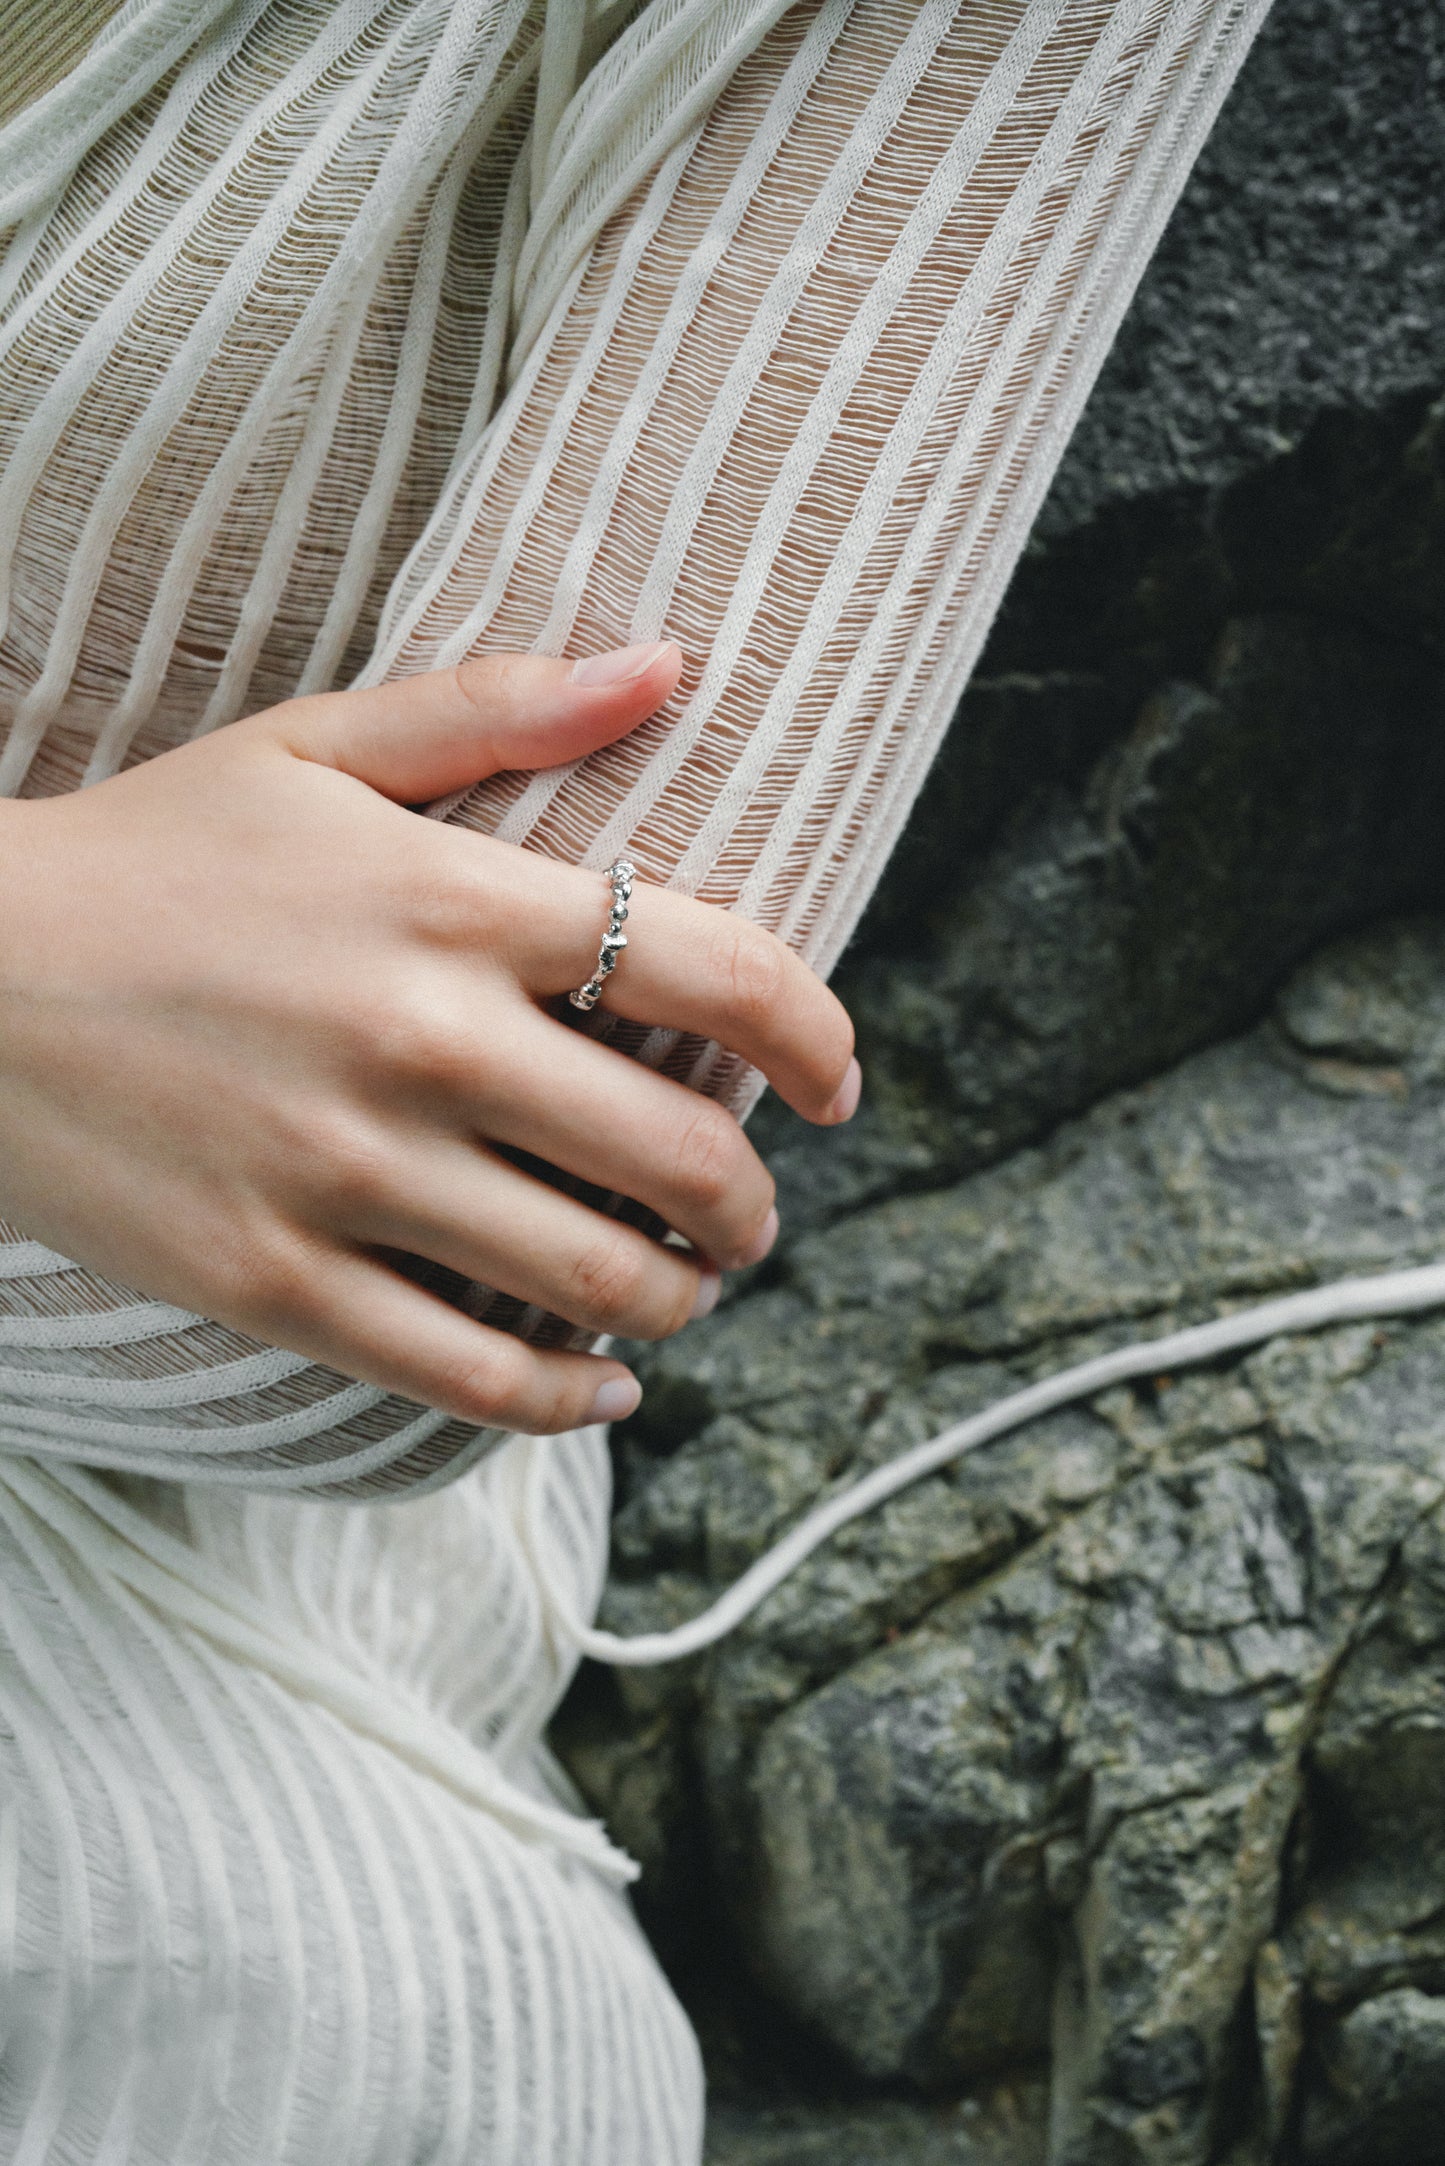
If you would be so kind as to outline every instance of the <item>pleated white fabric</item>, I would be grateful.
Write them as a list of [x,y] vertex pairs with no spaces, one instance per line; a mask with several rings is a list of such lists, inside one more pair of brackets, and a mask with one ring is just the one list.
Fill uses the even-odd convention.
[[[694,2044],[606,1863],[537,1742],[567,1670],[554,1652],[522,1540],[524,1490],[535,1467],[592,1561],[604,1555],[605,1520],[576,1525],[596,1487],[585,1447],[569,1442],[543,1459],[533,1443],[496,1455],[448,1497],[372,1511],[187,1488],[156,1498],[14,1461],[0,1523],[1,1809],[0,1814],[0,2156],[15,2161],[441,2161],[689,2161],[699,2149],[700,2089]],[[574,1597],[595,1602],[596,1570]]]
[[[624,847],[643,872],[769,923],[823,970],[839,952],[920,784],[1100,360],[1266,0],[125,0],[79,62],[0,130],[0,675],[0,788],[37,795],[96,779],[293,691],[431,666],[480,647],[586,652],[669,632],[690,658],[676,699],[625,743],[549,776],[503,776],[439,812],[598,868]],[[542,1740],[604,1571],[608,1486],[603,1436],[503,1443],[108,1282],[0,1227],[0,2144],[7,2159],[688,2166],[701,2144],[694,2047],[618,1891],[629,1870],[570,1800]],[[755,1083],[713,1047],[615,1030],[616,1043],[746,1110]],[[544,1339],[557,1324],[481,1289],[478,1309]]]

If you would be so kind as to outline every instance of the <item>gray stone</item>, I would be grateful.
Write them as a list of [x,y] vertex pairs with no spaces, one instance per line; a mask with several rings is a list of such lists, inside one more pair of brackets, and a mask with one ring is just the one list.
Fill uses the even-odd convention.
[[899,2101],[824,2105],[724,2104],[713,2114],[705,2166],[898,2166],[901,2160],[908,2166],[1046,2166],[1045,2102],[1039,2086],[1024,2086],[983,2101],[947,2107],[910,2105]]
[[[996,1443],[905,1493],[822,1549],[721,1648],[672,1672],[624,1672],[571,1762],[597,1803],[648,1860],[643,1911],[687,1967],[690,1918],[737,1950],[758,1994],[861,2079],[947,2098],[1048,2067],[1053,2166],[1211,2166],[1229,2144],[1278,2142],[1302,2124],[1327,2148],[1335,2068],[1362,2067],[1352,2011],[1386,1994],[1445,1992],[1445,1321],[1429,1317],[1278,1341],[1239,1361],[1111,1392]],[[1272,1020],[1065,1125],[1050,1142],[948,1188],[865,1209],[795,1246],[783,1273],[641,1361],[649,1396],[625,1443],[608,1623],[632,1631],[687,1615],[753,1559],[812,1498],[1018,1383],[1112,1343],[1314,1280],[1438,1256],[1445,1233],[1445,1094],[1437,1027],[1445,1008],[1445,924],[1415,919],[1342,942],[1286,985]]]
[[[1440,1256],[1445,1228],[1445,721],[1445,258],[1437,244],[1445,22],[1433,0],[1277,0],[1107,364],[911,827],[836,981],[859,1021],[866,1101],[849,1131],[818,1136],[765,1100],[754,1131],[779,1173],[785,1240],[702,1327],[638,1357],[647,1396],[618,1439],[618,1507],[606,1622],[632,1632],[692,1615],[820,1494],[1022,1382],[1106,1346],[1318,1279]],[[645,1866],[638,1903],[700,2021],[715,2086],[710,2166],[936,2166],[1414,2166],[1438,2153],[1445,1939],[1445,1319],[1428,1317],[1277,1342],[1244,1359],[1115,1391],[987,1447],[843,1532],[715,1653],[663,1671],[585,1672],[557,1730],[572,1772]]]
[[1445,325],[1445,258],[1438,244],[1438,196],[1445,159],[1445,18],[1431,0],[1277,0],[1208,143],[1096,388],[1041,523],[1043,534],[1057,534],[1120,498],[1228,480],[1299,444],[1316,415],[1333,408],[1363,409],[1437,379]]
[[1019,1148],[1064,1116],[1255,1020],[1281,978],[1321,942],[1376,915],[1445,901],[1445,682],[1438,602],[1445,585],[1444,258],[1434,231],[1445,163],[1445,18],[1432,0],[1278,0],[1143,283],[1069,452],[961,711],[837,984],[857,1015],[867,1078],[863,1111],[846,1137],[819,1139],[766,1100],[757,1127],[781,1176],[787,1225],[801,1229],[901,1187],[934,1185]]
[[[1282,977],[1322,941],[1382,913],[1433,906],[1445,898],[1445,671],[1438,652],[1398,626],[1376,629],[1333,611],[1301,607],[1216,615],[1204,656],[1164,655],[1136,686],[1076,671],[986,677],[975,684],[864,932],[835,979],[857,1022],[866,1081],[863,1111],[844,1137],[821,1137],[766,1099],[756,1129],[779,1174],[787,1225],[800,1230],[900,1187],[930,1186],[1017,1149],[1109,1089],[1145,1076],[1256,1018]],[[1397,471],[1415,460],[1445,465],[1445,429],[1429,416],[1398,450]],[[1414,536],[1445,580],[1445,484]],[[957,807],[987,800],[991,761],[997,795],[986,833],[971,833]],[[1230,599],[1250,604],[1265,598],[1261,582],[1239,580]],[[1131,676],[1126,644],[1116,676]]]
[[1403,1987],[1363,2003],[1329,2029],[1321,2043],[1323,2085],[1312,2095],[1303,2125],[1302,2158],[1310,2166],[1417,2166],[1440,2153],[1442,2107],[1445,2103],[1445,1999]]

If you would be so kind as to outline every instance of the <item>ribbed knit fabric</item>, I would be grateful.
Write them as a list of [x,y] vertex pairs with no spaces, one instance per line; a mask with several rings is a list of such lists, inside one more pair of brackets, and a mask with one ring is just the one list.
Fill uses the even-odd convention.
[[[444,810],[540,851],[601,866],[624,847],[643,872],[765,921],[826,970],[856,919],[953,709],[1073,421],[1178,188],[1264,9],[1264,0],[658,0],[640,7],[527,0],[126,0],[81,61],[0,133],[0,607],[1,787],[38,795],[92,780],[296,690],[433,665],[480,647],[583,653],[669,632],[690,658],[675,700],[629,739],[556,775],[502,777]],[[602,1435],[503,1443],[126,1290],[40,1249],[12,1228],[0,1252],[0,1754],[0,2144],[21,2160],[688,2166],[700,2147],[696,2055],[615,1886],[627,1867],[572,1807],[541,1740],[571,1659],[557,1621],[591,1616],[606,1555],[607,1465]],[[713,1048],[618,1033],[616,1042],[746,1109],[754,1082]],[[486,1312],[544,1338],[550,1321],[483,1293]]]

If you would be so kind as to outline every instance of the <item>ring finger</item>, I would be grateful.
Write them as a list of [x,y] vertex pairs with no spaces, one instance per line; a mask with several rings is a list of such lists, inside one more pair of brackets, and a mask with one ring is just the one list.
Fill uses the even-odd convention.
[[642,1339],[664,1338],[713,1305],[719,1284],[716,1269],[566,1195],[481,1147],[419,1140],[396,1165],[386,1193],[352,1214],[345,1231],[359,1241],[418,1255],[590,1331]]
[[715,1102],[537,1013],[522,1020],[502,1062],[494,1056],[488,1070],[486,1107],[478,1113],[489,1139],[524,1150],[602,1189],[612,1190],[644,1204],[705,1254],[731,1269],[756,1261],[768,1233],[775,1183],[733,1116]]

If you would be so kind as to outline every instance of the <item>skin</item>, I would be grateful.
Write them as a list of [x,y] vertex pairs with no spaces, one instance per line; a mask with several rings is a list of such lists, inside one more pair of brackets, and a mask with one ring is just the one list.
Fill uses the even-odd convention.
[[[628,651],[613,684],[578,683],[565,660],[493,655],[385,687],[292,700],[71,796],[0,804],[0,1216],[112,1279],[473,1422],[547,1434],[631,1411],[640,1393],[628,1369],[604,1356],[538,1351],[462,1315],[391,1268],[388,1250],[427,1257],[599,1332],[660,1339],[716,1301],[719,1269],[758,1260],[776,1235],[772,1180],[731,1114],[567,1028],[548,1007],[591,974],[608,895],[600,876],[420,817],[407,809],[495,772],[565,763],[628,732],[669,696],[682,668],[675,645]],[[737,916],[637,882],[625,954],[601,1002],[622,1016],[706,1035],[750,1059],[797,1112],[819,1124],[849,1118],[859,1097],[850,1022],[828,989],[774,937]],[[691,1246],[664,1245],[556,1192],[497,1153],[509,1145],[648,1204]]]

